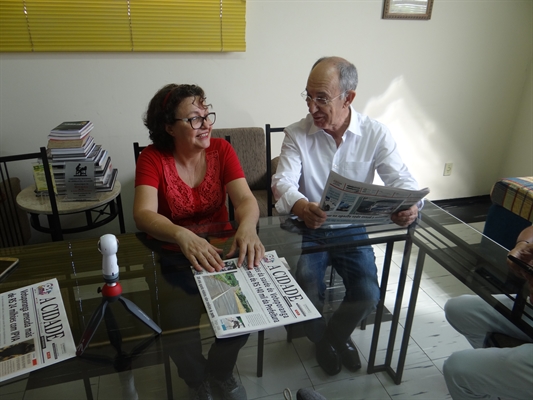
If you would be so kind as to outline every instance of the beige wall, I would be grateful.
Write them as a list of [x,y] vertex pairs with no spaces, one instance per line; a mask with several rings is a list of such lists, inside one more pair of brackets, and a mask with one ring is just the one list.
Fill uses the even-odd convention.
[[[533,47],[533,1],[464,1],[440,0],[435,2],[432,19],[428,21],[381,20],[382,0],[358,1],[259,1],[247,0],[247,51],[243,53],[98,53],[0,54],[0,151],[2,155],[35,151],[47,142],[46,135],[51,128],[65,120],[91,119],[94,124],[93,137],[110,151],[122,184],[127,227],[131,231],[135,229],[131,219],[134,167],[132,141],[149,142],[141,118],[149,100],[158,88],[169,82],[196,83],[203,86],[217,114],[217,127],[286,125],[305,116],[306,108],[299,94],[305,87],[308,70],[317,58],[326,55],[340,55],[355,63],[359,70],[360,82],[354,104],[355,108],[389,125],[410,168],[421,184],[431,188],[430,200],[487,194],[495,180],[504,174],[532,175],[531,139],[532,135],[531,67]],[[454,162],[451,177],[442,177],[445,162]]]

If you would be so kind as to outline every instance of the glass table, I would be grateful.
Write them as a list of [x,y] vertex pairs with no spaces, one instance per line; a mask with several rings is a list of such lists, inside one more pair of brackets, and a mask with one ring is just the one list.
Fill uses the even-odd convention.
[[[392,224],[367,226],[368,237],[351,238],[335,246],[382,245],[386,248],[380,275],[381,298],[373,325],[373,335],[367,372],[386,371],[398,385],[401,381],[420,281],[426,259],[431,257],[533,338],[533,308],[525,300],[525,289],[521,282],[510,279],[505,262],[507,251],[472,228],[431,203],[426,201],[419,222],[406,229]],[[162,334],[158,335],[117,303],[109,305],[105,320],[95,333],[83,355],[30,373],[28,379],[28,387],[35,388],[83,379],[87,399],[92,399],[91,378],[114,375],[131,376],[131,371],[153,365],[163,366],[167,398],[173,398],[170,356],[173,345],[190,329],[198,328],[196,324],[179,323],[172,317],[177,306],[175,295],[180,280],[175,278],[190,267],[181,256],[161,242],[147,239],[143,233],[117,235],[120,243],[117,255],[123,296],[133,302],[162,329]],[[103,300],[97,289],[103,285],[102,270],[102,257],[97,248],[97,238],[0,249],[0,256],[16,257],[20,259],[19,267],[6,281],[0,284],[0,293],[55,277],[58,280],[73,336],[77,344],[94,312]],[[259,219],[258,233],[267,251],[276,250],[278,256],[286,258],[293,269],[302,250],[302,234],[307,229],[288,217],[269,217]],[[401,270],[397,285],[394,307],[390,310],[392,321],[383,364],[376,360],[380,329],[385,309],[389,273],[395,246],[401,255]],[[227,252],[232,244],[235,227],[231,222],[193,228],[196,232]],[[518,293],[513,310],[506,309],[493,297],[494,293],[504,293],[511,297]],[[258,350],[257,375],[262,376],[262,337],[258,334]],[[403,330],[397,365],[393,365],[393,352],[398,353],[396,337],[399,325]],[[204,317],[199,328],[205,335],[213,337],[210,325]],[[407,299],[407,315],[403,321],[400,317],[403,297]],[[323,250],[322,245],[305,249],[310,252]],[[265,375],[274,376],[280,371],[266,370]],[[413,275],[411,288],[406,284],[408,275]],[[121,384],[132,386],[131,380],[121,379]],[[411,290],[406,297],[406,285]],[[0,384],[11,385],[11,380]]]

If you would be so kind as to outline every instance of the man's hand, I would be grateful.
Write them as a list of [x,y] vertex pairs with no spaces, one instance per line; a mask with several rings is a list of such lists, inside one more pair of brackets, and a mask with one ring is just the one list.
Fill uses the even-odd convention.
[[295,203],[293,207],[292,212],[296,215],[302,220],[308,228],[315,229],[319,228],[326,220],[326,214],[318,205],[318,203],[313,202],[309,202],[304,199],[300,199]]
[[404,227],[411,225],[418,217],[418,207],[416,204],[406,210],[396,212],[391,215],[391,220],[398,225]]

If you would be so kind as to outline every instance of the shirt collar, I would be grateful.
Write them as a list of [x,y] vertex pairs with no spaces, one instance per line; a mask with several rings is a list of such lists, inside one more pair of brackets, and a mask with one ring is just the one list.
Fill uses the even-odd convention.
[[[343,141],[347,134],[351,134],[361,136],[361,133],[359,123],[359,115],[350,104],[350,122],[348,127],[343,137]],[[325,132],[320,128],[319,128],[313,123],[312,123],[308,132],[309,136],[315,134],[319,132]],[[312,122],[312,117],[310,117],[310,118]]]

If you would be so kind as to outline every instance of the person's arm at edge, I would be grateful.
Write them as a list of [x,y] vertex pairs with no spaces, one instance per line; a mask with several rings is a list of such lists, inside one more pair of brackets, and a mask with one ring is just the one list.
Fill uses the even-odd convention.
[[[177,243],[194,268],[199,271],[204,269],[210,272],[223,268],[224,264],[219,254],[221,250],[214,247],[188,229],[175,224],[166,217],[158,213],[157,192],[157,188],[147,185],[140,185],[135,188],[133,211],[133,215],[137,229],[142,231],[159,240],[171,243]],[[204,257],[200,260],[190,253],[198,254],[203,251],[200,249],[207,249],[208,254],[204,252]]]
[[[516,257],[533,266],[533,224],[522,231],[517,238],[515,247],[509,251],[509,255]],[[533,301],[533,276],[524,271],[510,260],[507,260],[509,268],[518,276],[523,278],[528,282],[530,293],[530,301]]]
[[240,178],[229,182],[226,186],[229,195],[235,210],[235,216],[238,226],[234,241],[227,256],[230,257],[234,256],[238,248],[239,249],[238,266],[241,266],[246,255],[249,269],[259,265],[262,258],[264,257],[265,249],[257,234],[257,224],[259,217],[259,208],[257,202],[244,178]]

